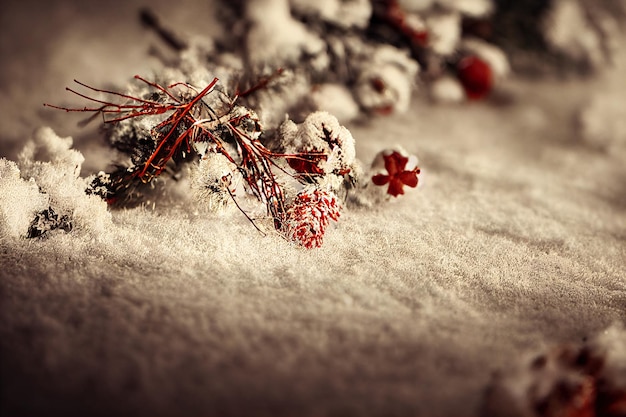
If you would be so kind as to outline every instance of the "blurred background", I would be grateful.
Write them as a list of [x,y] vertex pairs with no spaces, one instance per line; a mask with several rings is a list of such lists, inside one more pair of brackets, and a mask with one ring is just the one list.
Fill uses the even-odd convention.
[[91,123],[85,128],[79,128],[76,124],[80,117],[68,117],[65,113],[42,107],[43,103],[82,105],[80,99],[65,91],[65,86],[72,86],[73,78],[92,85],[118,88],[125,85],[135,74],[150,74],[160,62],[151,51],[152,46],[168,52],[154,32],[145,28],[140,22],[139,11],[148,6],[162,18],[164,23],[184,34],[210,34],[215,31],[211,1],[187,0],[172,2],[165,0],[147,1],[129,1],[115,0],[104,3],[96,0],[72,1],[3,0],[0,4],[0,127],[0,155],[13,160],[22,145],[36,127],[50,126],[62,136],[73,136],[77,148],[83,150],[98,127],[99,123]]
[[[163,25],[185,37],[230,36],[216,24],[217,1],[187,0],[172,2],[164,0],[146,1],[111,1],[104,4],[97,0],[44,2],[35,0],[3,0],[0,5],[0,155],[14,160],[22,144],[37,126],[50,126],[62,136],[72,136],[76,147],[85,153],[88,147],[100,146],[100,142],[92,140],[97,135],[98,123],[92,123],[85,127],[78,127],[79,116],[68,117],[64,112],[42,107],[44,102],[64,106],[82,106],[84,101],[64,90],[76,79],[89,85],[120,89],[137,73],[148,77],[163,65],[163,58],[175,55],[154,32],[142,25],[139,16],[140,10],[147,7],[159,17]],[[549,1],[529,0],[521,1],[495,0],[496,9],[487,22],[464,17],[462,28],[449,27],[451,31],[459,30],[470,31],[475,35],[489,37],[489,41],[504,49],[513,68],[511,78],[530,77],[537,81],[537,94],[541,94],[542,83],[569,78],[568,88],[593,78],[607,78],[603,67],[618,63],[623,68],[624,54],[615,53],[623,44],[624,36],[616,29],[626,8],[625,1],[553,0]],[[438,0],[447,9],[470,10],[489,2],[480,0]],[[400,0],[398,4],[419,9],[436,2],[428,0]],[[610,90],[626,90],[613,70],[610,80],[601,85],[611,85]],[[294,10],[306,10],[306,2],[290,0]],[[102,168],[89,159],[83,169],[90,171]],[[239,6],[245,14],[246,2],[229,3],[231,11]],[[615,109],[615,99],[611,98],[605,107],[621,116]],[[333,0],[326,0],[320,7],[333,4]],[[375,0],[375,7],[386,0]]]

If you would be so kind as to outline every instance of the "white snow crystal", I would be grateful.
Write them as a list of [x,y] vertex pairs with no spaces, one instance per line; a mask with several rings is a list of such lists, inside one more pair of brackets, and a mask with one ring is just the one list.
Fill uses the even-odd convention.
[[231,200],[230,189],[231,192],[238,187],[242,179],[241,175],[234,164],[229,161],[225,156],[219,153],[209,152],[196,164],[191,164],[190,168],[190,184],[196,198],[201,206],[205,206],[209,211],[216,212],[222,211],[228,204]]
[[44,210],[49,206],[48,196],[39,192],[39,188],[33,179],[29,180],[25,180],[20,177],[20,171],[16,163],[1,157],[0,162],[0,238],[25,236],[29,226],[37,212]]
[[72,137],[62,138],[56,135],[51,129],[46,127],[37,130],[32,139],[28,141],[18,158],[18,164],[22,177],[35,181],[41,192],[49,196],[49,203],[53,210],[61,215],[68,215],[78,230],[87,230],[97,233],[103,233],[111,224],[111,217],[106,204],[100,197],[85,194],[88,180],[79,176],[84,157],[79,151],[72,149]]
[[20,166],[24,175],[37,176],[38,172],[41,168],[44,162],[48,162],[60,168],[76,178],[79,174],[84,158],[80,152],[71,148],[73,142],[71,137],[62,138],[58,136],[49,128],[41,128],[36,131],[32,140],[28,141],[19,156]]

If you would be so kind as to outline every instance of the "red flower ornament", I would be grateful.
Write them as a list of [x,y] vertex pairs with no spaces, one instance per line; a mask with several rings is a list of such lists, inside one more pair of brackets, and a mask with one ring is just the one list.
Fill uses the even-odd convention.
[[420,172],[419,166],[407,171],[406,168],[409,158],[396,151],[394,151],[389,154],[383,154],[385,169],[389,175],[379,174],[372,176],[372,182],[379,187],[388,184],[387,193],[395,197],[404,193],[403,187],[406,185],[413,188],[417,186],[418,182],[418,175]]

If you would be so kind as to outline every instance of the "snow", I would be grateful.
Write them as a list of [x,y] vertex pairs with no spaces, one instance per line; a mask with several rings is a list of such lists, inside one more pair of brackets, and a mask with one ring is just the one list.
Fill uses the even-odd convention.
[[[0,135],[0,231],[0,410],[23,415],[359,415],[425,415],[432,416],[479,415],[493,372],[511,373],[529,357],[557,345],[598,338],[607,348],[611,370],[625,369],[624,326],[626,322],[626,143],[620,117],[626,92],[621,65],[594,79],[507,80],[492,101],[434,106],[423,94],[413,98],[407,112],[347,124],[356,145],[356,157],[368,164],[380,150],[399,146],[420,157],[420,186],[388,204],[343,210],[339,221],[330,225],[321,249],[301,249],[277,236],[272,226],[257,222],[266,234],[259,233],[237,209],[213,214],[196,201],[187,182],[168,182],[168,197],[138,208],[108,211],[102,200],[79,193],[87,176],[106,166],[114,156],[99,144],[94,126],[83,131],[73,126],[79,118],[50,109],[34,111],[30,107],[63,100],[64,79],[107,80],[107,74],[137,74],[139,58],[123,60],[102,55],[96,67],[64,61],[62,71],[25,65],[22,69],[42,83],[40,91],[27,88],[32,79],[18,76],[8,95],[0,96],[1,124],[10,127]],[[74,215],[76,226],[72,231],[53,230],[43,239],[24,239],[29,217],[52,204]],[[81,16],[82,26],[50,37],[50,47],[68,57],[79,43],[93,16]],[[116,28],[114,51],[123,55],[125,23]],[[20,67],[20,53],[15,51],[10,68]],[[171,6],[171,18],[190,11]],[[15,122],[16,106],[24,111],[22,123]]]
[[36,213],[47,208],[48,202],[47,196],[40,193],[34,180],[25,180],[20,177],[20,172],[16,163],[2,158],[0,161],[0,190],[2,193],[2,198],[0,201],[0,234],[1,238],[25,236],[29,226]]

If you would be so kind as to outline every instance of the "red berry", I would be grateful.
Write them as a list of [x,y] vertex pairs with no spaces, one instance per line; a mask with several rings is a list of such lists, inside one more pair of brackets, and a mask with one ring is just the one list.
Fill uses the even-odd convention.
[[457,76],[464,88],[469,99],[481,99],[491,92],[493,84],[493,77],[492,70],[488,63],[477,57],[472,55],[465,57],[458,62],[457,67]]
[[312,174],[323,174],[324,170],[319,167],[319,163],[326,160],[326,155],[300,155],[296,157],[285,157],[290,167],[299,173]]
[[429,33],[425,30],[421,30],[423,31],[415,31],[411,32],[410,36],[413,43],[417,45],[422,47],[426,47],[428,45],[429,39]]

